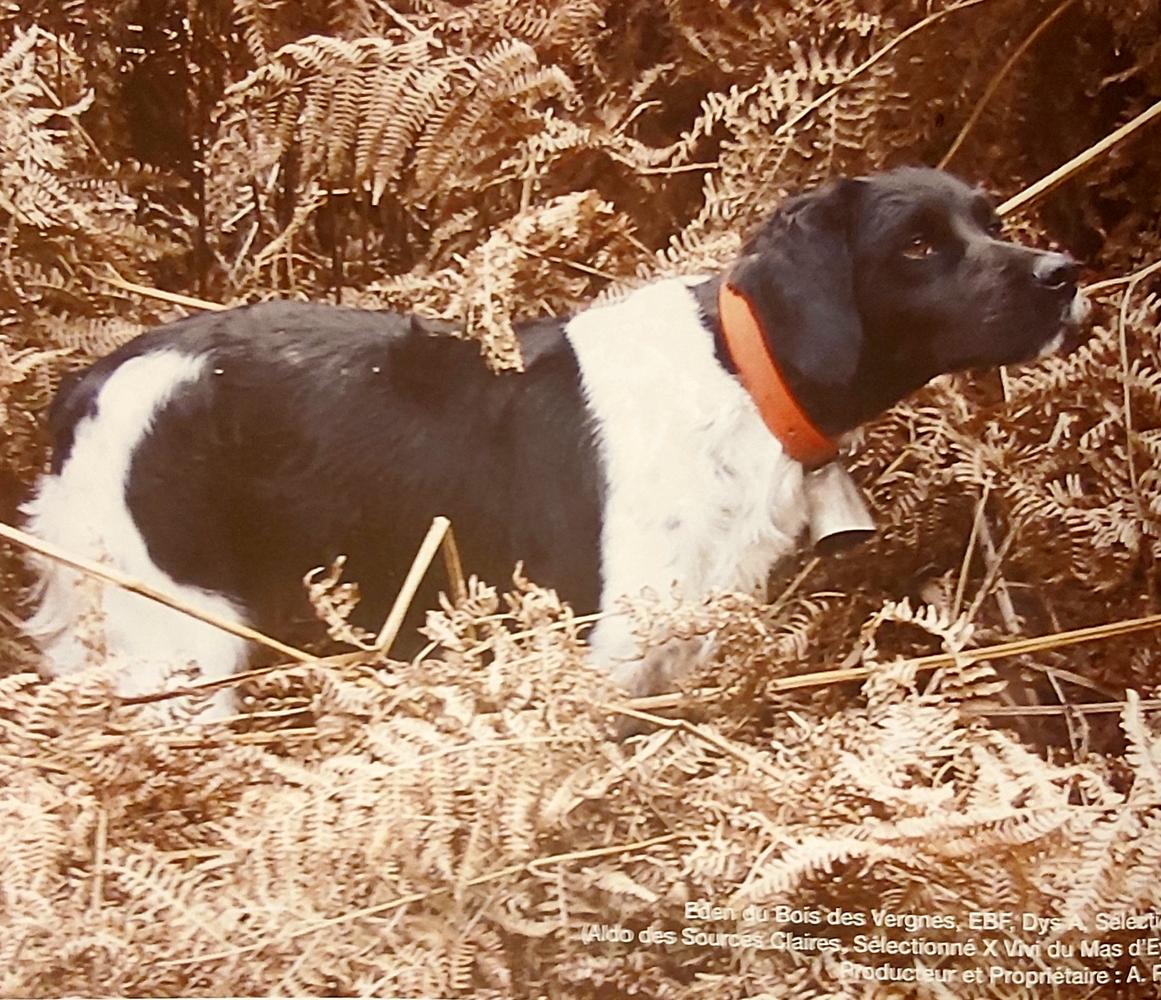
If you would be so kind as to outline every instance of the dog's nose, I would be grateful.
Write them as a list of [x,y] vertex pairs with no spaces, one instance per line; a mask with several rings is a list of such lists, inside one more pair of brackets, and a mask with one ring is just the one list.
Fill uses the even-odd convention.
[[1033,273],[1036,280],[1046,287],[1053,290],[1064,290],[1068,288],[1075,288],[1079,275],[1079,264],[1068,255],[1059,253],[1046,253],[1039,257],[1033,267]]

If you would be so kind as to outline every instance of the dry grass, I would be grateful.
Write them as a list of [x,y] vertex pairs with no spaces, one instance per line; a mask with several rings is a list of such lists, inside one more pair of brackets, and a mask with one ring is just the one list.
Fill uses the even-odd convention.
[[[462,322],[495,366],[516,366],[512,318],[564,310],[656,275],[720,267],[782,193],[835,173],[942,159],[999,193],[1021,238],[1064,244],[1090,262],[1098,328],[1078,354],[986,378],[946,377],[866,429],[850,462],[884,530],[859,552],[783,568],[766,603],[726,594],[689,608],[628,607],[644,640],[715,631],[719,653],[681,696],[629,705],[582,661],[585,620],[523,580],[506,596],[473,580],[427,626],[443,656],[399,664],[367,651],[248,673],[245,717],[209,728],[169,726],[109,694],[115,664],[45,684],[16,628],[24,579],[15,552],[6,555],[0,674],[0,995],[293,995],[619,997],[1017,996],[1013,985],[859,983],[843,976],[830,952],[757,949],[733,939],[684,943],[681,931],[771,933],[774,907],[955,916],[960,926],[918,932],[933,942],[989,936],[963,930],[971,910],[1023,911],[1060,920],[1063,945],[1095,937],[1066,927],[1161,906],[1161,733],[1157,719],[1157,539],[1161,530],[1161,347],[1157,335],[1161,165],[1144,124],[1161,94],[1157,1],[757,4],[575,0],[550,5],[210,0],[193,8],[162,3],[138,31],[125,4],[69,4],[0,11],[0,505],[7,520],[44,460],[43,411],[61,377],[151,324],[186,309],[285,294],[418,309]],[[1072,955],[1006,966],[1128,972],[1128,957]],[[629,711],[646,731],[631,741],[610,740],[609,726]],[[852,940],[860,928],[801,923],[795,933]],[[343,597],[322,579],[319,594],[340,633]],[[696,900],[735,910],[704,922],[685,915]],[[1068,162],[1084,167],[1049,189],[1032,185]],[[956,955],[927,964],[961,972],[984,960]],[[598,940],[597,925],[628,928],[634,941]],[[1135,120],[1139,130],[1111,149],[1097,144]],[[1137,620],[1142,630],[1085,631],[1105,623]],[[1150,997],[1150,987],[1122,981],[1120,996]],[[868,960],[914,969],[913,956]],[[1102,934],[1122,947],[1141,934]]]

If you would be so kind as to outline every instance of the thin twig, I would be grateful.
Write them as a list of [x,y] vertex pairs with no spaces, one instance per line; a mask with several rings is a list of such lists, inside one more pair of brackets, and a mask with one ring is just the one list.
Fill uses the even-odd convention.
[[[1020,706],[990,706],[974,704],[966,704],[960,707],[960,711],[967,715],[980,716],[1007,716],[1011,717],[1030,716],[1048,716],[1064,714],[1091,715],[1122,713],[1127,703],[1123,701],[1110,701],[1108,702],[1054,705]],[[1141,699],[1137,703],[1142,710],[1149,711],[1161,710],[1161,699]]]
[[103,274],[96,272],[92,272],[95,278],[104,283],[143,296],[190,308],[211,311],[223,311],[231,307],[204,299],[166,291],[128,281],[116,275]]
[[558,256],[543,253],[530,247],[521,247],[520,252],[525,255],[533,257],[557,265],[571,268],[581,273],[613,282],[617,280],[617,276],[610,272],[604,271],[587,264]]
[[987,501],[990,493],[990,482],[984,485],[975,513],[962,561],[959,577],[953,599],[951,611],[951,619],[957,618],[962,605],[972,558],[976,547]]
[[21,631],[23,627],[23,622],[14,612],[4,605],[0,605],[0,619],[16,631]]
[[219,746],[224,742],[235,745],[261,746],[283,744],[295,739],[315,740],[320,736],[317,727],[295,727],[249,732],[233,732],[228,735],[228,739],[210,736],[195,738],[185,737],[163,740],[164,745],[175,749],[188,750],[209,748]]
[[1138,270],[1125,275],[1096,282],[1083,288],[1085,294],[1091,296],[1104,293],[1123,284],[1134,284],[1161,270],[1161,260],[1157,260]]
[[[777,692],[805,689],[864,680],[885,666],[909,667],[920,671],[1042,652],[1087,642],[1121,637],[1139,632],[1161,628],[1161,614],[1146,616],[1035,637],[1021,639],[952,654],[943,653],[895,661],[890,664],[846,668],[806,673],[770,680],[768,689]],[[691,695],[669,694],[630,699],[617,703],[621,707],[642,711],[675,708],[694,700],[707,700],[723,693],[721,688],[706,688]]]
[[709,161],[711,162],[689,163],[672,166],[657,165],[659,166],[636,167],[636,172],[640,175],[670,175],[688,172],[717,169],[721,166],[721,161]]
[[436,516],[422,542],[391,609],[375,641],[373,649],[377,652],[388,653],[401,627],[417,591],[450,526],[450,522],[446,517]]
[[1019,624],[1006,584],[999,576],[1005,559],[1019,532],[1019,525],[1011,527],[997,550],[986,517],[981,530],[981,541],[987,569],[985,577],[968,611],[968,621],[974,621],[982,605],[994,586],[996,590],[997,603],[1006,626],[1013,633],[1017,632]]
[[[100,146],[94,139],[82,123],[79,117],[74,115],[70,119],[70,130],[76,131],[81,137],[85,144],[105,169],[109,171],[109,163]],[[35,78],[35,84],[49,100],[62,110],[65,108],[65,103],[49,84],[42,74],[38,74]],[[60,38],[53,35],[38,26],[33,25],[32,31],[41,39],[54,42],[57,47],[61,44]]]
[[[468,589],[461,556],[453,529],[450,525],[444,536],[441,548],[445,569],[449,582],[450,594],[455,605],[464,605],[468,598]],[[421,649],[415,662],[419,662],[429,656],[439,645],[438,641],[432,640]],[[466,626],[465,637],[474,643],[478,639],[477,622],[474,621]]]
[[[1082,716],[1077,716],[1066,710],[1063,717],[1073,760],[1079,762],[1085,755],[1084,747],[1087,743],[1090,728],[1086,719]],[[1046,673],[1047,678],[1057,699],[1057,707],[1067,709],[1072,707],[1072,700],[1064,689],[1058,676],[1051,673]],[[1021,707],[1011,705],[1005,707]]]
[[[954,654],[937,654],[898,661],[894,665],[912,667],[917,670],[928,670],[957,664],[985,662],[990,660],[1046,651],[1097,640],[1114,638],[1143,631],[1161,628],[1161,613],[1147,616],[1041,636],[1021,639],[973,650],[964,650]],[[774,690],[788,690],[869,678],[880,666],[871,666],[832,671],[826,671],[783,678],[770,682]]]
[[932,14],[903,31],[861,63],[841,80],[773,131],[770,139],[776,139],[792,129],[815,111],[841,92],[843,88],[860,76],[906,40],[949,15],[978,5],[988,0],[965,0]]
[[466,600],[468,592],[461,556],[453,529],[450,522],[443,539],[442,551],[445,567],[449,580],[453,599],[458,603]]
[[771,605],[769,610],[771,615],[775,614],[782,609],[798,590],[805,581],[822,562],[821,557],[815,556],[810,559]]
[[[422,30],[415,26],[404,16],[383,0],[375,0],[376,5],[393,21],[399,26],[417,38],[425,38],[433,42],[436,41],[430,29]],[[438,43],[441,48],[443,43]]]
[[602,704],[598,707],[602,710],[647,723],[662,729],[681,730],[727,755],[779,782],[783,776],[772,766],[765,761],[748,755],[716,731],[681,718],[668,718],[645,711],[626,702]]
[[997,213],[1002,216],[1009,215],[1035,202],[1083,169],[1132,134],[1161,117],[1161,99],[1127,123],[1051,172],[1043,178],[998,206]]
[[1022,665],[1028,668],[1069,683],[1075,686],[1087,689],[1096,692],[1109,699],[1116,699],[1121,694],[1116,689],[1093,679],[1064,668],[1031,662]]
[[1118,334],[1121,370],[1127,469],[1137,517],[1143,529],[1147,527],[1144,504],[1141,495],[1134,454],[1134,439],[1130,384],[1130,370],[1127,341],[1128,310],[1134,292],[1141,280],[1149,274],[1149,269],[1145,269],[1140,275],[1129,281],[1122,295],[1118,318]]
[[102,805],[97,808],[97,822],[94,837],[94,855],[92,869],[92,876],[93,880],[90,904],[90,910],[94,912],[100,909],[103,904],[104,872],[107,850],[108,826],[108,813]]
[[1012,53],[989,83],[964,124],[937,166],[943,170],[961,147],[966,137],[978,121],[984,109],[1010,71],[1036,41],[1076,0],[1065,0],[1042,21],[1036,27]]
[[283,656],[301,662],[313,662],[317,657],[265,635],[250,627],[218,616],[156,589],[110,566],[81,557],[0,521],[0,536],[80,572],[161,604],[241,638],[266,646]]

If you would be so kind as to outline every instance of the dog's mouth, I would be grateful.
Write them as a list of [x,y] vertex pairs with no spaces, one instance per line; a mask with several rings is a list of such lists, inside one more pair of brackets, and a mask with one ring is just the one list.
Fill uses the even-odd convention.
[[1053,356],[1067,357],[1077,350],[1087,337],[1089,331],[1092,309],[1091,304],[1083,292],[1077,291],[1064,309],[1058,330],[1042,347],[1037,355],[1038,359]]

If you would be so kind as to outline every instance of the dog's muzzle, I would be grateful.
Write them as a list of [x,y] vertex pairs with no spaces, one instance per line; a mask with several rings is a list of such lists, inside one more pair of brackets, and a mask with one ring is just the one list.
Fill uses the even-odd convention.
[[1058,354],[1068,355],[1074,352],[1086,338],[1092,311],[1091,303],[1081,291],[1077,290],[1063,309],[1060,327],[1054,336],[1043,345],[1036,356],[1042,358]]
[[1081,344],[1089,328],[1092,311],[1091,301],[1078,289],[1074,294],[1067,308],[1063,326],[1065,337],[1062,347],[1069,353]]
[[1059,353],[1069,354],[1078,347],[1084,338],[1091,313],[1091,304],[1078,287],[1080,268],[1077,262],[1068,255],[1060,253],[1043,253],[1033,266],[1033,276],[1038,284],[1049,292],[1060,297],[1062,304],[1060,327],[1054,336],[1046,342],[1038,353],[1039,358]]

